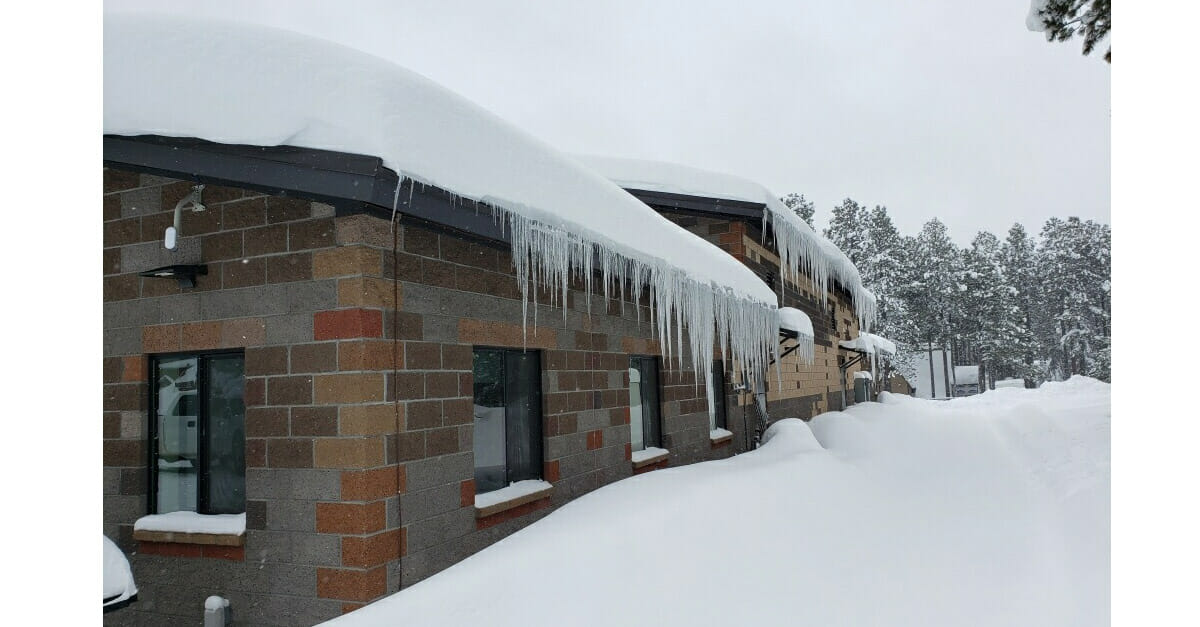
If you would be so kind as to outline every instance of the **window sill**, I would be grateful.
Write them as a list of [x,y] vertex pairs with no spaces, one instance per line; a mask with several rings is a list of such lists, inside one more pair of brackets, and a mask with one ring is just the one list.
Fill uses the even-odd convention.
[[732,441],[733,437],[733,433],[725,429],[715,429],[710,432],[710,443],[713,448],[719,447]]
[[475,496],[475,513],[477,519],[486,518],[512,509],[550,497],[554,486],[548,482],[540,480],[529,480],[515,483],[504,488]]
[[669,450],[655,447],[651,447],[640,451],[634,451],[631,456],[632,465],[635,470],[654,465],[666,461],[669,457]]
[[239,547],[244,546],[245,532],[245,514],[231,514],[205,515],[192,512],[173,512],[168,514],[148,515],[138,519],[134,526],[134,539],[140,542],[150,542]]

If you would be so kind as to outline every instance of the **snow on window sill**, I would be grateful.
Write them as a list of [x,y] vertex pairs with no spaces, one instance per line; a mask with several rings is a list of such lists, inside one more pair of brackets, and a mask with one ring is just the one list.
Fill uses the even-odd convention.
[[711,444],[715,446],[731,441],[733,437],[733,433],[727,429],[720,428],[711,430],[709,435]]
[[549,497],[553,489],[553,485],[543,480],[525,480],[511,484],[504,488],[476,495],[475,502],[476,518],[483,518],[536,501]]
[[655,464],[665,460],[669,457],[669,450],[656,447],[648,447],[642,450],[632,452],[631,459],[634,469],[638,469],[647,466]]
[[166,514],[149,515],[139,518],[134,524],[134,539],[139,541],[232,546],[243,546],[246,526],[246,517],[244,513],[207,515],[194,512],[179,511]]

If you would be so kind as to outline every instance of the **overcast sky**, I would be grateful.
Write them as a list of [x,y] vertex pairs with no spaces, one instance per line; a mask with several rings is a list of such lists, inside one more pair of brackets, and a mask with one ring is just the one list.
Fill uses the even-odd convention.
[[867,206],[886,205],[902,233],[916,234],[922,223],[935,216],[946,222],[958,243],[965,245],[981,229],[1002,237],[1015,220],[1036,234],[1048,217],[1073,215],[1110,223],[1110,67],[1096,53],[1084,58],[1079,41],[1052,44],[1024,27],[1029,0],[920,0],[916,2],[842,0],[835,2],[518,2],[519,9],[493,2],[261,2],[217,0],[194,2],[107,0],[105,10],[148,9],[259,22],[323,37],[384,57],[445,85],[564,151],[671,161],[757,180],[779,195],[798,191],[817,202],[817,226],[825,226],[832,207],[848,196]]

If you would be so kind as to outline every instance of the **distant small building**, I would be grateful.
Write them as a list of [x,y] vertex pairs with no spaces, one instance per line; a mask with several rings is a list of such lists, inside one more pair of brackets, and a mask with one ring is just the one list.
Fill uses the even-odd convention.
[[953,376],[954,396],[958,397],[979,394],[981,390],[979,376],[979,366],[954,366]]

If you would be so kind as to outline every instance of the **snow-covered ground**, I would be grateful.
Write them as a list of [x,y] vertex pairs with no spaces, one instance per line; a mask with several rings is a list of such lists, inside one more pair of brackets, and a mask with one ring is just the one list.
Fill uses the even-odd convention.
[[571,625],[1048,625],[1100,625],[1109,623],[1110,385],[1077,376],[1036,390],[1002,389],[942,403],[884,394],[881,401],[819,416],[810,423],[787,419],[773,426],[762,449],[730,459],[658,471],[613,484],[574,501],[544,519],[430,579],[327,624],[339,627],[411,624]]

